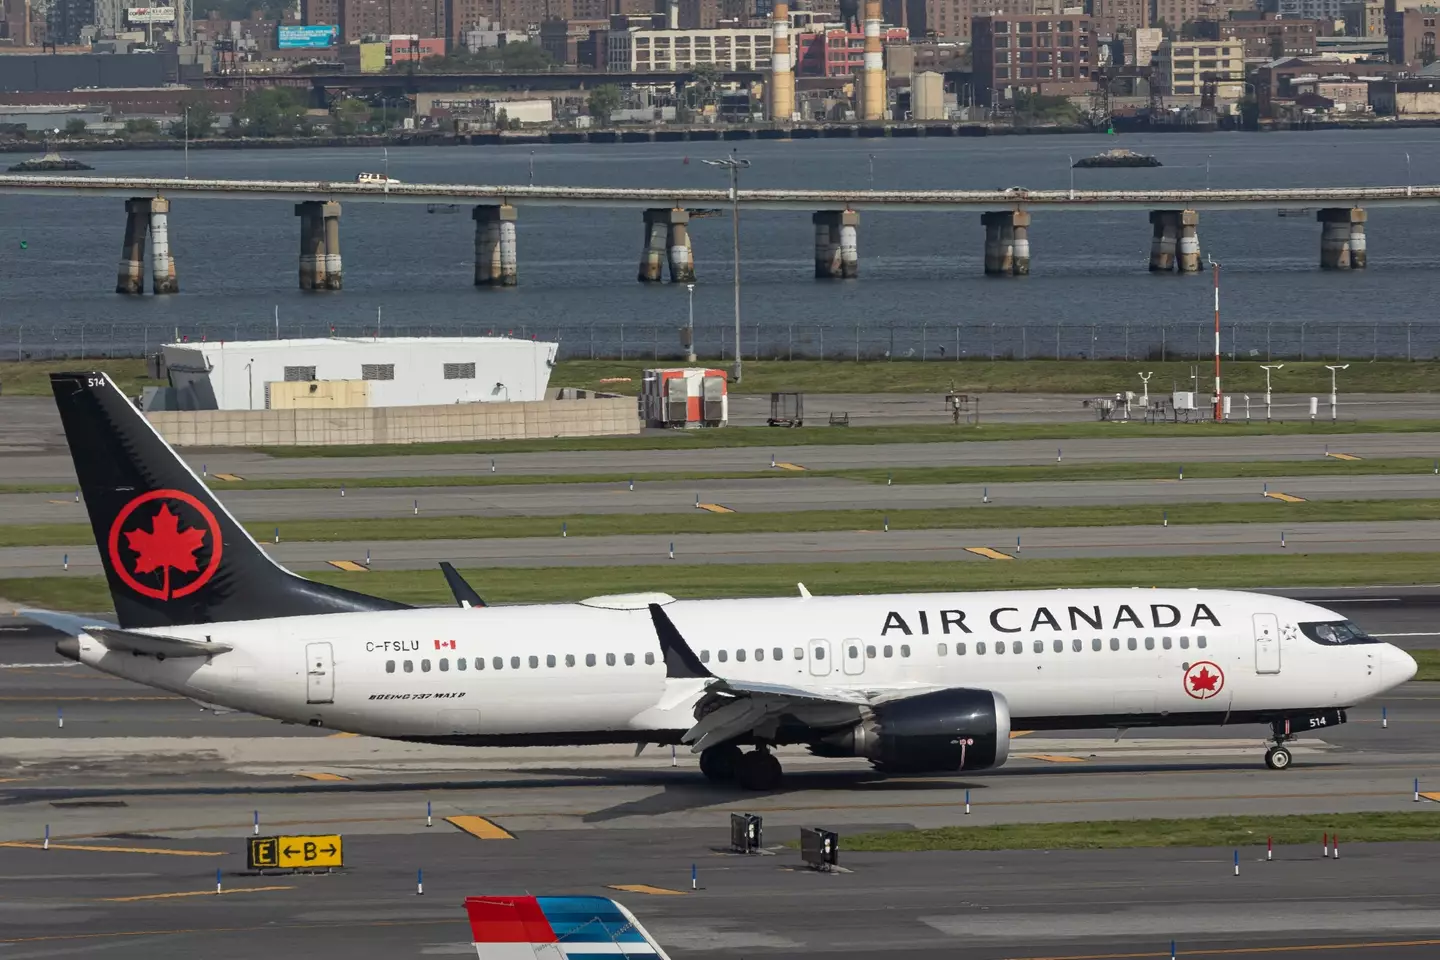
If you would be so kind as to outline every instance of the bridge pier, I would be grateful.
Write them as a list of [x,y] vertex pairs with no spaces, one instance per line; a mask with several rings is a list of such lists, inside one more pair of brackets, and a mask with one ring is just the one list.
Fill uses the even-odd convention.
[[1317,219],[1322,225],[1320,268],[1330,270],[1366,269],[1367,259],[1365,225],[1368,216],[1364,208],[1323,208],[1317,212]]
[[669,211],[665,209],[646,209],[643,213],[644,241],[637,279],[643,283],[657,283],[662,281],[664,269],[667,219]]
[[304,201],[296,204],[293,211],[300,220],[299,284],[300,290],[315,290],[326,289],[324,246],[325,242],[323,210],[323,201]]
[[471,213],[476,223],[474,284],[478,286],[515,286],[518,282],[518,249],[516,227],[517,211],[511,204],[477,205]]
[[637,278],[641,283],[656,283],[662,281],[666,262],[668,261],[670,281],[674,283],[692,283],[695,279],[693,252],[688,233],[689,212],[684,208],[651,208],[644,211],[644,245]]
[[1199,273],[1201,265],[1201,256],[1198,235],[1198,210],[1181,210],[1180,214],[1179,254],[1177,267],[1181,273]]
[[127,216],[126,225],[117,275],[116,293],[128,295],[141,295],[144,291],[143,269],[144,265],[144,250],[150,217],[150,200],[146,198],[126,200],[125,207]]
[[984,272],[990,276],[1022,276],[1030,273],[1030,251],[1028,239],[1029,213],[1022,211],[989,211],[982,214],[982,223],[986,229]]
[[152,265],[152,289],[155,294],[170,294],[178,292],[178,283],[175,263],[171,253],[168,232],[168,219],[169,203],[167,199],[157,197],[148,201],[149,211],[149,223]]
[[339,240],[339,224],[341,213],[341,204],[335,201],[328,201],[323,204],[321,211],[324,244],[323,253],[324,288],[330,290],[341,290],[343,285],[343,268]]
[[815,276],[820,279],[847,278],[858,278],[858,230],[859,214],[855,211],[818,211],[811,216],[815,229]]
[[1198,273],[1200,269],[1200,249],[1198,237],[1198,210],[1157,210],[1150,213],[1150,221],[1152,225],[1152,240],[1149,267],[1150,272],[1169,272],[1175,269],[1182,273]]
[[670,279],[672,283],[692,283],[695,279],[693,252],[688,234],[688,211],[682,208],[675,208],[669,212],[667,240]]

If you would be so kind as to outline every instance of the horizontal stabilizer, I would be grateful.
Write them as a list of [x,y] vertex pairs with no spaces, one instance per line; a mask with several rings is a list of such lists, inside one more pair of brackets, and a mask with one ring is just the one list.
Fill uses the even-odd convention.
[[30,608],[22,608],[14,611],[15,615],[34,621],[69,636],[78,636],[91,631],[97,627],[115,627],[116,625],[96,619],[62,612]]
[[85,629],[86,633],[112,651],[127,652],[164,658],[205,657],[224,653],[233,649],[230,645],[218,642],[206,642],[173,637],[159,636],[115,628],[92,626]]
[[470,923],[473,941],[481,957],[508,960],[560,960],[605,957],[670,959],[665,952],[629,910],[610,898],[591,896],[542,897],[526,896],[470,896],[464,904]]

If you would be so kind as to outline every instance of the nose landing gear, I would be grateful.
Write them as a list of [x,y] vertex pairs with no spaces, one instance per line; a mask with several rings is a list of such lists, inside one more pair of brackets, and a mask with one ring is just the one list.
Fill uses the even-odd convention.
[[1292,755],[1286,744],[1295,739],[1294,735],[1290,732],[1291,725],[1289,720],[1279,720],[1272,723],[1272,744],[1266,752],[1265,757],[1265,765],[1272,770],[1286,770],[1292,765]]

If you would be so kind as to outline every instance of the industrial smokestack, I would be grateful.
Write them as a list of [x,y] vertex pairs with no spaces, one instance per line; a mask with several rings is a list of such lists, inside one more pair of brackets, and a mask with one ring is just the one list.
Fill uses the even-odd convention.
[[791,121],[795,111],[795,96],[793,66],[790,51],[788,3],[776,1],[772,15],[772,67],[771,71],[769,116],[772,121]]
[[679,0],[670,0],[667,9],[667,18],[666,25],[669,30],[679,30]]
[[881,39],[881,0],[865,0],[864,41],[864,67],[862,97],[862,120],[884,120],[888,100]]

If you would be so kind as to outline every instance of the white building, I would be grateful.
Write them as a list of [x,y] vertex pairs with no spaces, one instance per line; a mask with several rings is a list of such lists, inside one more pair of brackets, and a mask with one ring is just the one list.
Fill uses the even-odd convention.
[[147,400],[146,409],[197,410],[253,410],[301,406],[390,407],[438,404],[543,400],[558,347],[556,343],[493,337],[400,337],[365,339],[324,338],[229,342],[171,343],[162,348],[172,390]]
[[658,29],[636,29],[611,32],[608,37],[607,68],[612,72],[681,71],[699,64],[712,64],[723,70],[767,70],[771,62],[772,41],[770,27],[668,30]]

